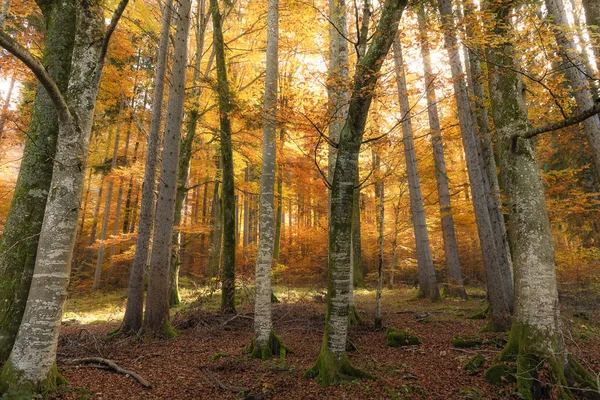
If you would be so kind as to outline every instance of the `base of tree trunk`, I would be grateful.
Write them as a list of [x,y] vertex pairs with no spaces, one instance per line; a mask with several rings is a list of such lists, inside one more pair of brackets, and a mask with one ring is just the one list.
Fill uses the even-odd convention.
[[37,394],[43,394],[54,391],[61,385],[67,384],[66,380],[58,371],[56,364],[54,364],[47,376],[42,382],[35,382],[23,379],[23,372],[15,368],[15,367],[9,359],[4,365],[0,373],[0,393],[4,393],[9,398],[25,398]]
[[[496,360],[501,363],[489,368],[486,372],[486,380],[495,383],[507,382],[516,380],[518,394],[524,399],[548,398],[567,399],[591,399],[600,400],[596,378],[591,374],[571,355],[561,348],[560,332],[551,335],[524,324],[515,325],[511,329],[508,343]],[[514,377],[508,378],[497,377],[498,374],[515,372]]]
[[181,303],[181,299],[178,288],[172,288],[170,292],[170,295],[169,304],[171,308],[174,307],[179,306]]
[[170,339],[175,338],[178,334],[177,330],[167,321],[161,328],[157,329],[151,329],[147,327],[142,327],[140,333],[140,339],[144,340],[163,339]]
[[315,379],[321,386],[326,387],[330,385],[353,380],[359,378],[365,378],[372,379],[373,377],[368,373],[352,366],[346,355],[339,356],[327,349],[324,345],[314,366],[304,373],[304,378]]
[[458,298],[462,299],[463,300],[467,300],[468,298],[465,288],[462,286],[453,284],[449,283],[451,284],[444,284],[442,288],[442,292],[445,297]]
[[281,338],[271,331],[269,338],[265,346],[259,346],[256,341],[256,338],[254,337],[251,342],[245,350],[252,358],[264,360],[268,360],[273,356],[278,356],[281,360],[285,359],[286,353],[290,350],[282,342]]
[[357,310],[355,305],[351,305],[349,306],[348,315],[348,322],[350,326],[354,326],[360,324],[362,321],[360,315]]
[[441,301],[441,295],[440,297],[439,292],[436,287],[436,289],[430,288],[428,289],[419,287],[419,291],[417,297],[420,299],[428,298],[431,302],[437,302]]

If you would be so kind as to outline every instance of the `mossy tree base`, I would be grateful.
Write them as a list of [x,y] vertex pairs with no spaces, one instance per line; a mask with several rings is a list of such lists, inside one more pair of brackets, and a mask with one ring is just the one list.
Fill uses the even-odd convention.
[[355,326],[361,323],[362,321],[360,315],[357,310],[355,305],[351,305],[349,306],[348,315],[348,320],[349,326]]
[[511,330],[508,343],[496,360],[501,363],[491,367],[485,372],[486,380],[495,383],[500,383],[511,380],[510,378],[494,379],[502,371],[515,371],[514,375],[517,383],[517,390],[521,398],[526,399],[548,398],[567,399],[589,399],[600,400],[596,378],[592,375],[570,354],[565,355],[566,350],[562,349],[562,339],[559,332],[552,334],[546,334],[530,326],[522,324],[515,324]]
[[3,367],[0,373],[0,394],[4,393],[9,395],[9,399],[13,395],[25,398],[29,395],[33,397],[37,394],[45,394],[56,390],[59,386],[67,383],[66,379],[59,373],[56,364],[51,368],[47,376],[44,380],[37,382],[24,379],[23,375],[23,371],[16,369],[9,359]]
[[259,346],[256,341],[256,338],[252,338],[252,340],[248,347],[246,348],[245,352],[249,354],[252,358],[264,360],[268,360],[273,356],[278,356],[281,360],[285,359],[286,355],[289,350],[282,342],[280,337],[276,335],[272,330],[269,336],[266,346]]
[[454,284],[451,284],[447,283],[449,284],[444,284],[442,287],[442,295],[445,297],[455,298],[459,298],[463,300],[467,300],[468,298],[465,288],[462,286]]
[[314,366],[304,373],[304,378],[315,379],[322,387],[327,387],[331,385],[363,378],[373,379],[373,377],[368,373],[352,366],[346,355],[337,355],[323,347]]
[[386,345],[391,347],[395,347],[412,346],[421,344],[421,340],[417,337],[412,335],[407,331],[402,331],[392,327],[388,327],[386,333]]
[[177,337],[178,333],[176,329],[169,323],[165,323],[159,330],[154,330],[147,328],[142,327],[141,331],[139,332],[139,336],[140,340],[145,341],[149,341],[157,339],[172,339]]

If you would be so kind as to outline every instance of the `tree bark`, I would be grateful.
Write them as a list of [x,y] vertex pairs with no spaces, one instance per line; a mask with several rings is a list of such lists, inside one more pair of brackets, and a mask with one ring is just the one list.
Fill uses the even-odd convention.
[[428,108],[427,108],[436,175],[443,241],[449,280],[449,294],[466,299],[466,292],[464,286],[458,254],[458,249],[452,212],[447,171],[446,166],[443,140],[437,105],[437,97],[435,91],[435,77],[432,70],[429,43],[427,36],[428,27],[423,4],[418,9],[419,36],[421,47],[421,53],[423,62],[425,87]]
[[490,187],[481,161],[479,144],[477,140],[475,126],[472,115],[461,62],[458,54],[456,37],[454,35],[455,29],[450,0],[438,0],[438,3],[444,30],[444,43],[449,56],[457,107],[471,190],[473,203],[487,280],[488,296],[490,307],[491,321],[487,329],[501,331],[507,330],[510,326],[510,318],[511,302],[506,289],[507,282],[503,279],[502,269],[509,267],[505,252],[497,247],[497,241],[492,228],[489,212],[488,203],[491,199]]
[[[583,7],[585,11],[586,18],[586,22],[591,33],[598,35],[600,34],[600,4],[595,0],[582,0]],[[600,38],[596,37],[596,39],[592,38],[592,45],[594,52],[597,67],[600,65]]]
[[[1,142],[3,135],[8,115],[8,111],[10,104],[12,94],[16,80],[16,71],[14,71],[10,81],[8,90],[2,108],[0,118],[0,142]],[[0,19],[0,25],[2,22]]]
[[57,347],[63,307],[66,296],[76,235],[95,105],[106,51],[111,35],[127,4],[126,0],[118,5],[113,18],[105,36],[104,11],[100,1],[76,2],[75,40],[67,93],[64,97],[57,85],[41,63],[4,33],[0,33],[0,44],[26,64],[44,86],[56,108],[59,121],[59,131],[51,183],[42,226],[40,232],[33,276],[24,315],[11,353],[0,374],[0,391],[14,391],[37,392],[55,387],[61,379],[55,364]]
[[167,60],[169,49],[169,34],[172,11],[172,0],[167,0],[164,4],[162,15],[162,23],[157,60],[153,102],[152,107],[152,116],[146,152],[144,180],[142,187],[142,197],[135,254],[130,277],[127,303],[122,326],[122,332],[127,335],[136,334],[142,326],[144,290],[144,276],[149,254],[150,239],[154,221],[155,203],[156,173],[158,158],[158,149],[160,138],[161,121]]
[[352,367],[346,355],[346,346],[348,322],[350,274],[350,243],[352,215],[346,211],[352,209],[352,204],[358,161],[358,157],[368,113],[381,66],[392,44],[394,36],[390,33],[397,31],[399,21],[407,2],[403,0],[386,0],[382,8],[381,15],[369,49],[356,68],[347,118],[341,133],[334,174],[332,179],[331,210],[329,233],[328,288],[328,299],[323,342],[319,356],[314,367],[304,374],[309,377],[315,377],[319,383],[325,386],[343,380],[367,376],[367,374]]
[[223,170],[222,187],[222,218],[223,224],[222,267],[221,276],[222,292],[221,311],[225,313],[235,313],[235,204],[233,158],[231,139],[232,131],[229,116],[233,106],[230,96],[225,57],[224,43],[222,31],[222,18],[218,6],[217,0],[210,0],[210,5],[213,21],[213,43],[216,58],[219,104],[221,152],[221,159]]
[[[582,112],[594,106],[594,101],[585,74],[581,69],[583,64],[581,55],[574,42],[568,35],[567,30],[569,26],[562,0],[544,0],[549,13],[550,18],[553,18],[553,28],[556,41],[558,46],[558,50],[563,62],[564,73],[571,87],[572,93],[577,105],[578,112]],[[600,183],[600,117],[597,115],[587,119],[582,124],[590,146],[595,168],[596,177],[596,181]]]
[[148,278],[148,291],[146,299],[146,309],[142,332],[156,337],[169,337],[173,335],[169,314],[169,295],[171,283],[170,262],[178,178],[179,161],[186,79],[188,48],[188,42],[190,23],[191,0],[181,0],[177,11],[176,34],[174,45],[172,70],[167,111],[162,158],[161,173],[159,181],[152,250]]
[[[49,95],[40,83],[37,90],[18,177],[6,222],[0,242],[0,303],[0,362],[7,360],[15,339],[25,308],[35,263],[35,257],[52,175],[52,160],[55,154],[58,131],[57,114]],[[62,92],[66,91],[70,72],[75,30],[75,6],[72,0],[61,6],[56,0],[42,8],[46,25],[46,36],[43,65]]]
[[416,152],[415,152],[410,109],[400,38],[396,37],[393,46],[395,70],[402,123],[403,143],[409,187],[409,191],[418,265],[419,287],[419,297],[426,297],[433,301],[438,301],[440,298],[431,251],[424,207],[417,164]]
[[375,176],[376,217],[376,222],[378,234],[378,274],[376,294],[376,307],[374,327],[381,330],[382,326],[381,300],[383,288],[384,235],[384,210],[385,212],[384,203],[385,188],[382,176],[381,164],[379,156],[374,150],[373,152],[373,165]]
[[[553,240],[544,195],[544,186],[532,146],[525,138],[514,139],[515,134],[527,131],[528,125],[525,91],[521,76],[512,69],[499,69],[491,66],[490,77],[490,90],[495,129],[499,140],[500,159],[500,171],[510,211],[509,226],[509,236],[515,270],[515,310],[508,344],[498,358],[503,361],[516,360],[517,389],[522,398],[542,397],[563,398],[583,398],[586,390],[591,398],[600,398],[599,392],[592,393],[588,389],[597,390],[596,378],[586,372],[573,357],[568,354],[561,329]],[[488,51],[488,58],[496,65],[515,66],[515,51],[510,40],[515,35],[510,31],[509,2],[494,2],[495,33],[506,40],[497,47]]]

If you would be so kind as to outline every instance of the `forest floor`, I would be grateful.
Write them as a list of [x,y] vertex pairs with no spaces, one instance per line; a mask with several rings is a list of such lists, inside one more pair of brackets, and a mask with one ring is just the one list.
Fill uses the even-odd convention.
[[[351,327],[348,339],[358,348],[348,354],[352,364],[370,373],[376,378],[353,381],[325,388],[303,377],[303,372],[314,364],[321,344],[325,310],[324,290],[277,287],[275,292],[281,302],[273,306],[275,330],[291,350],[283,361],[277,358],[265,361],[251,359],[243,353],[253,335],[251,294],[247,288],[241,290],[237,316],[219,314],[216,310],[219,299],[218,293],[206,289],[186,291],[184,305],[174,312],[173,322],[179,333],[175,339],[149,342],[118,338],[107,341],[107,335],[117,327],[125,300],[123,292],[82,297],[69,300],[58,349],[58,368],[70,383],[46,398],[60,399],[343,399],[510,399],[515,388],[511,385],[493,386],[483,380],[483,368],[472,375],[462,367],[476,352],[486,359],[484,367],[489,366],[507,338],[506,334],[479,333],[486,321],[467,318],[485,308],[482,292],[474,289],[469,291],[473,295],[468,302],[449,298],[437,303],[414,299],[415,290],[407,287],[385,290],[383,296],[383,325],[407,330],[421,338],[421,345],[395,348],[385,346],[385,330],[373,330],[375,295],[373,290],[357,290],[356,296],[357,307],[363,320],[362,324]],[[594,372],[600,373],[600,309],[593,303],[593,311],[583,305],[562,307],[567,342],[571,351]],[[92,365],[73,363],[76,358],[99,357],[112,360],[122,367],[137,373],[153,385],[147,390],[131,377],[96,368]],[[476,348],[455,348],[452,343],[453,337],[478,335],[484,343]]]

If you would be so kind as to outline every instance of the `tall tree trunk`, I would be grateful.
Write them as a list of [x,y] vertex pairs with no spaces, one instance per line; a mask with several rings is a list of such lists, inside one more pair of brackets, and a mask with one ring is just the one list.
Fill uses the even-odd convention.
[[361,231],[361,188],[359,187],[359,165],[357,165],[357,170],[355,182],[355,187],[353,195],[352,212],[351,238],[352,252],[352,279],[353,287],[357,287],[364,286],[364,278],[362,262]]
[[186,79],[189,29],[190,25],[191,0],[181,0],[177,11],[176,34],[174,45],[172,70],[166,119],[161,171],[158,188],[152,250],[148,278],[148,294],[146,298],[146,309],[142,331],[153,336],[164,336],[168,337],[173,334],[169,319],[169,298],[171,274],[170,255],[174,220],[178,178],[179,161]]
[[357,171],[358,157],[368,113],[381,66],[393,42],[393,36],[389,33],[397,31],[400,18],[407,2],[403,0],[386,0],[382,7],[381,15],[369,49],[359,63],[356,69],[349,106],[348,116],[341,133],[332,185],[330,227],[329,225],[328,296],[327,309],[322,347],[315,365],[304,374],[308,377],[315,377],[320,384],[326,386],[339,381],[368,375],[350,365],[346,352],[349,304],[351,235],[352,214],[347,212],[352,206],[354,187]]
[[502,268],[509,268],[506,252],[497,248],[497,242],[492,228],[488,205],[492,198],[489,188],[490,188],[480,157],[480,145],[476,137],[476,132],[465,82],[463,76],[463,68],[458,54],[456,37],[454,36],[455,28],[450,0],[438,0],[444,31],[444,43],[449,56],[455,96],[458,108],[459,121],[466,160],[476,220],[482,252],[485,272],[487,277],[488,298],[490,303],[491,320],[488,329],[492,330],[503,331],[508,329],[510,325],[510,317],[511,303],[505,288],[507,283],[503,280]]
[[597,36],[600,35],[600,4],[595,0],[582,0],[583,7],[585,11],[586,18],[586,22],[588,26],[588,30],[597,37],[592,38],[592,49],[593,47],[596,63],[596,65],[600,67],[600,38]]
[[167,60],[169,49],[169,34],[172,11],[172,0],[167,0],[164,4],[162,15],[162,23],[157,60],[151,123],[148,138],[146,153],[144,180],[142,187],[142,195],[136,249],[131,272],[129,284],[127,303],[122,326],[122,332],[127,335],[136,334],[142,326],[144,290],[144,276],[149,254],[150,239],[154,221],[155,203],[156,173],[158,158],[158,149],[160,138],[161,121]]
[[[566,14],[562,0],[545,0],[549,15],[553,20],[555,37],[558,47],[558,52],[562,59],[563,63],[562,67],[572,90],[572,94],[575,99],[578,111],[580,113],[593,107],[594,103],[587,79],[580,66],[583,64],[581,55],[574,42],[568,35],[566,30],[569,26]],[[596,181],[600,182],[600,117],[596,115],[586,119],[582,124],[590,146],[595,168],[596,177]]]
[[[282,233],[282,225],[284,224],[283,205],[283,162],[280,158],[276,179],[276,185],[277,197],[275,229],[275,241],[274,245],[273,258],[276,263],[279,259]],[[281,158],[281,153],[283,149],[283,143],[285,139],[285,129],[281,127],[278,146],[279,157]],[[287,103],[284,99],[283,104]]]
[[213,22],[213,45],[215,49],[217,72],[219,102],[221,151],[221,160],[223,169],[222,202],[223,239],[221,285],[222,283],[222,292],[221,311],[225,313],[235,313],[235,204],[233,158],[231,139],[232,131],[229,117],[232,107],[232,103],[230,97],[225,58],[224,43],[222,31],[222,18],[218,6],[217,0],[210,0],[210,5]]
[[[112,32],[128,1],[120,2],[106,37],[103,3],[99,1],[76,2],[75,44],[72,55],[72,65],[67,93],[63,95],[43,65],[30,53],[4,33],[0,33],[0,44],[15,55],[31,69],[49,93],[57,112],[60,123],[51,183],[42,226],[40,231],[34,271],[25,312],[12,351],[0,374],[0,392],[11,391],[39,392],[55,387],[60,378],[55,362],[63,307],[66,296],[76,235],[95,105],[96,101],[106,48]],[[61,3],[60,12],[72,13],[70,8]]]
[[[220,181],[216,180],[215,185],[211,209],[211,216],[210,221],[211,229],[209,237],[209,246],[207,258],[208,271],[208,276],[213,277],[218,276],[221,263],[222,238],[222,220],[220,188]],[[220,157],[217,157],[217,162],[218,170],[221,170],[219,161]],[[222,175],[218,173],[217,176]]]
[[12,76],[10,81],[8,90],[2,108],[0,116],[0,142],[1,142],[3,135],[8,115],[8,111],[14,87],[16,80],[16,69]]
[[[111,177],[108,183],[107,194],[105,202],[100,240],[103,241],[107,239],[108,229],[111,207],[114,182],[115,178]],[[119,111],[117,117],[117,122],[115,126],[115,137],[110,169],[109,174],[116,170],[119,151],[120,139],[120,133],[121,117],[123,105],[123,100],[119,100]],[[101,244],[98,250],[97,259],[95,270],[94,278],[92,286],[92,290],[96,290],[99,289],[105,250],[105,245]]]
[[410,199],[418,265],[419,287],[419,296],[428,298],[434,302],[440,299],[428,234],[424,207],[417,165],[417,160],[415,151],[408,93],[404,68],[400,38],[396,37],[393,45],[395,69],[402,123],[403,141],[409,188]]
[[[0,356],[0,363],[8,358],[24,313],[36,259],[36,253],[52,176],[52,161],[54,157],[58,132],[57,114],[50,97],[40,83],[37,90],[18,177],[6,222],[0,242],[0,277]],[[62,92],[66,91],[70,72],[75,30],[75,1],[70,1],[61,5],[58,1],[47,2],[43,9],[44,18],[46,22],[46,37],[43,64]]]
[[279,355],[282,345],[279,338],[274,334],[271,310],[271,277],[275,240],[275,228],[274,191],[275,187],[277,140],[277,112],[278,70],[279,0],[268,0],[265,90],[264,100],[262,166],[260,200],[260,221],[259,242],[256,263],[255,288],[254,337],[249,349],[253,358],[267,359],[274,355]]
[[464,286],[458,254],[458,249],[452,213],[448,179],[442,134],[437,105],[437,98],[434,85],[435,77],[432,70],[429,43],[427,36],[428,26],[423,5],[421,4],[418,9],[419,35],[424,72],[424,79],[428,108],[427,108],[436,175],[443,241],[449,280],[449,294],[459,296],[466,300],[466,292]]
[[[250,240],[250,200],[249,202],[250,194],[247,192],[244,193],[243,210],[243,247],[245,248],[249,246]],[[247,163],[244,172],[244,182],[247,183],[249,182],[249,166]],[[248,187],[246,184],[246,189]]]
[[383,275],[384,241],[384,200],[385,190],[384,181],[382,175],[380,159],[378,154],[373,150],[373,165],[374,173],[376,174],[375,179],[376,215],[376,222],[378,234],[378,274],[376,294],[375,328],[378,329],[382,328],[381,300],[383,288]]
[[6,21],[7,16],[11,6],[12,0],[2,0],[2,5],[0,11],[0,30],[4,29],[4,28]]
[[498,136],[500,155],[500,171],[510,211],[509,224],[509,234],[515,270],[515,285],[516,291],[515,310],[508,344],[498,358],[504,361],[516,360],[517,389],[521,398],[599,398],[596,378],[586,372],[567,351],[561,326],[552,234],[546,208],[543,183],[533,149],[528,140],[514,137],[527,131],[528,125],[525,91],[521,76],[516,72],[515,51],[510,40],[515,36],[510,30],[509,1],[494,3],[495,29],[496,36],[506,39],[496,48],[488,51],[488,57],[495,65],[510,66],[499,71],[496,67],[491,67],[490,80],[490,90],[495,128]]

